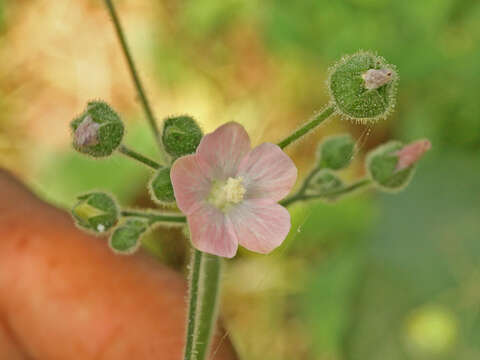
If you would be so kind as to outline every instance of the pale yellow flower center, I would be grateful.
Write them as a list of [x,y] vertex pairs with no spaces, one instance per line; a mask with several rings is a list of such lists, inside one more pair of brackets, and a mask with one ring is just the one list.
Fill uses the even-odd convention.
[[243,181],[242,177],[234,178],[230,177],[225,181],[215,181],[212,186],[208,200],[210,203],[222,211],[227,211],[231,206],[240,202],[243,200],[246,190],[243,185]]

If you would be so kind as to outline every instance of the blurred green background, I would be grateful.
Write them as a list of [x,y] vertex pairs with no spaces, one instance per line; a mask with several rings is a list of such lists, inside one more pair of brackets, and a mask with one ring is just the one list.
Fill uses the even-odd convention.
[[[409,187],[399,195],[384,195],[371,192],[355,195],[335,204],[311,203],[292,206],[293,228],[284,245],[269,256],[257,256],[243,251],[228,264],[224,279],[222,317],[242,360],[288,359],[353,360],[439,359],[476,360],[480,358],[480,15],[479,0],[348,0],[252,1],[230,0],[117,0],[117,6],[158,117],[186,113],[194,115],[207,133],[225,121],[235,120],[243,124],[252,136],[252,142],[278,141],[328,101],[325,82],[328,67],[343,55],[362,49],[372,49],[397,66],[401,77],[396,112],[386,121],[373,125],[356,125],[334,118],[311,137],[287,150],[304,176],[312,165],[316,144],[324,135],[347,131],[354,135],[361,150],[351,168],[341,174],[349,180],[362,176],[365,152],[392,137],[406,142],[427,136],[433,144]],[[115,193],[124,205],[151,206],[144,187],[150,172],[117,155],[108,160],[93,161],[76,154],[69,147],[68,123],[90,99],[101,98],[111,103],[128,122],[127,144],[155,157],[155,149],[102,1],[0,0],[0,164],[26,180],[37,193],[55,204],[68,208],[78,193],[98,187]],[[185,260],[185,244],[176,230],[160,230],[147,239],[145,246],[163,261],[182,270]]]

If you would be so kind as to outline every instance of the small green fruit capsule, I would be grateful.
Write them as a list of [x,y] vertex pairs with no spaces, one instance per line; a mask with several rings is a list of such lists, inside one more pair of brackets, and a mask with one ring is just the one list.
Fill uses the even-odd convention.
[[145,233],[148,228],[148,222],[143,219],[128,219],[124,224],[116,228],[113,232],[109,240],[109,246],[114,252],[119,254],[126,255],[132,254],[137,251],[141,244],[141,236]]
[[318,173],[314,175],[307,189],[307,195],[316,195],[325,194],[325,198],[329,200],[335,200],[336,196],[334,195],[327,195],[341,189],[344,185],[342,180],[332,171],[328,169],[321,169]]
[[318,153],[319,163],[321,167],[336,170],[342,169],[349,165],[353,157],[355,148],[355,143],[352,137],[348,133],[343,135],[337,135],[326,138],[319,146]]
[[328,87],[332,100],[338,113],[346,118],[360,122],[376,121],[385,118],[392,112],[395,105],[396,97],[396,91],[399,78],[394,66],[386,62],[385,59],[370,52],[361,51],[357,53],[343,58],[331,68],[328,83]]
[[119,209],[114,199],[110,196],[101,192],[93,192],[78,197],[78,203],[72,208],[72,214],[78,226],[83,229],[89,231],[99,234],[106,232],[117,223],[119,215]]
[[367,167],[370,177],[377,186],[384,191],[397,192],[406,187],[412,178],[415,168],[416,163],[431,146],[429,140],[420,140],[404,146],[401,142],[395,141],[390,141],[374,150],[367,156]]
[[182,156],[194,153],[196,150],[200,142],[203,135],[202,131],[196,122],[192,117],[184,115],[186,116],[170,117],[164,121],[162,136],[162,142],[167,153],[171,155],[175,159]]
[[149,188],[153,201],[163,205],[175,202],[174,192],[170,177],[170,167],[161,167],[155,174],[152,178],[149,184]]
[[103,157],[111,155],[118,147],[122,141],[124,133],[124,126],[118,114],[106,103],[99,101],[89,102],[85,112],[71,122],[71,127],[73,134],[73,147],[79,152],[90,155],[94,157]]

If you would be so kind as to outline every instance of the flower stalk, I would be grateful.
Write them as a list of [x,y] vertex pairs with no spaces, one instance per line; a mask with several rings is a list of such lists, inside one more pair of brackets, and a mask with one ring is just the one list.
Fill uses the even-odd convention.
[[318,194],[310,195],[306,194],[305,190],[308,186],[303,186],[297,193],[287,198],[279,203],[284,206],[288,206],[296,202],[301,201],[316,199],[326,198],[333,197],[338,197],[346,195],[351,193],[361,188],[365,188],[373,182],[369,179],[361,179],[347,186],[337,189],[330,191],[323,192]]
[[112,19],[116,32],[118,38],[122,48],[122,50],[127,61],[130,72],[140,100],[144,109],[148,121],[157,142],[158,143],[162,158],[165,162],[168,157],[163,148],[160,138],[161,138],[159,129],[156,120],[140,79],[130,50],[128,46],[124,32],[118,16],[114,6],[112,0],[104,0],[106,6]]
[[193,249],[192,258],[190,266],[189,283],[189,299],[187,321],[187,328],[186,341],[184,355],[184,359],[187,360],[193,359],[194,354],[193,351],[195,339],[195,332],[197,316],[199,287],[200,269],[201,262],[203,254],[202,252],[195,249]]
[[221,271],[221,259],[217,256],[201,252],[200,250],[193,249],[192,261],[190,269],[190,286],[189,307],[187,321],[187,330],[184,360],[205,360],[209,354],[212,334],[216,323],[218,309],[219,287]]
[[304,136],[308,133],[313,130],[329,117],[335,112],[335,107],[331,105],[326,108],[322,111],[317,114],[309,121],[286,138],[278,143],[277,145],[282,149],[289,145],[300,138]]
[[119,152],[153,169],[158,169],[162,166],[160,164],[127,147],[125,145],[121,145],[118,149]]
[[187,219],[183,216],[179,215],[168,214],[164,214],[153,212],[147,212],[137,211],[125,210],[120,213],[124,217],[132,217],[143,218],[148,219],[150,223],[163,222],[185,223]]

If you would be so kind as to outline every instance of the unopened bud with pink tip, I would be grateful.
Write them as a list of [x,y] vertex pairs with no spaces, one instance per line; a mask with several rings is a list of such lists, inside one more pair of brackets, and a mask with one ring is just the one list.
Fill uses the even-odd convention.
[[107,104],[101,101],[93,101],[88,103],[87,108],[80,116],[74,119],[71,123],[73,146],[75,150],[93,157],[105,157],[111,155],[120,145],[122,141],[124,133],[124,125],[118,114]]
[[416,165],[422,156],[430,149],[431,145],[430,140],[422,139],[405,145],[397,141],[391,141],[378,147],[367,156],[367,168],[371,179],[376,186],[383,191],[394,192],[398,192],[407,186],[411,179],[414,173]]

